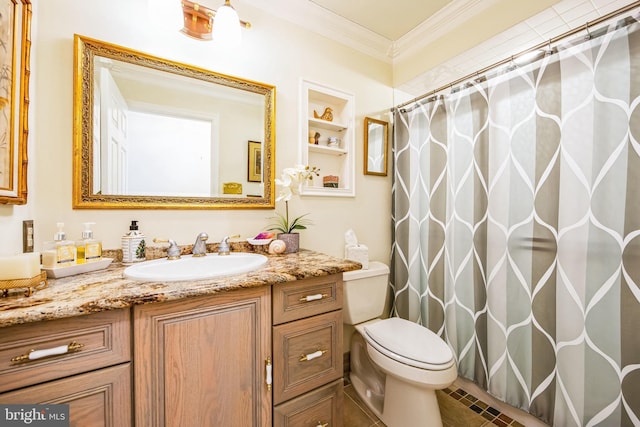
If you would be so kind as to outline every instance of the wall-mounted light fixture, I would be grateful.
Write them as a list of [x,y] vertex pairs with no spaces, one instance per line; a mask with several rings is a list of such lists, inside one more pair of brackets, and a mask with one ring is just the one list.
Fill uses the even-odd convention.
[[200,4],[189,0],[182,0],[183,20],[183,26],[181,32],[191,37],[201,40],[213,40],[229,46],[239,45],[241,41],[241,27],[250,28],[250,23],[240,20],[237,13],[228,0],[216,11]]

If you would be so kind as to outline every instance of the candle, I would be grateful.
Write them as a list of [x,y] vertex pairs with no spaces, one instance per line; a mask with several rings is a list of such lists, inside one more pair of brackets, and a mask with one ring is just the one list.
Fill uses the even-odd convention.
[[18,255],[5,257],[0,257],[0,280],[5,280],[26,279],[31,278],[40,274],[40,253],[26,253]]

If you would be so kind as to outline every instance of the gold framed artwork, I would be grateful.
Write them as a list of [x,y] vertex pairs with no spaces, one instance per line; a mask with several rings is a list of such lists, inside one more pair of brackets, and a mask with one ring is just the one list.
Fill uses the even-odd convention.
[[262,182],[262,146],[261,142],[253,141],[248,141],[248,173],[247,180],[250,182]]
[[0,42],[4,50],[0,58],[0,203],[7,204],[25,204],[27,200],[27,147],[28,125],[28,94],[30,70],[30,36],[32,9],[31,0],[0,0]]

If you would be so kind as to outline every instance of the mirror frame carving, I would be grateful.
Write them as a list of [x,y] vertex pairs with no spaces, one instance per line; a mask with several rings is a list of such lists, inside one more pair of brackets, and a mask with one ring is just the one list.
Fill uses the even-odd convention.
[[[364,174],[368,175],[387,176],[388,152],[388,122],[368,117],[364,117]],[[381,172],[368,170],[369,139],[369,128],[371,124],[383,125],[383,141],[381,141],[383,148],[383,171]]]
[[[275,207],[275,187],[273,177],[275,166],[275,86],[218,73],[193,66],[161,58],[124,47],[81,36],[76,34],[74,38],[74,108],[73,133],[73,209],[270,209]],[[94,59],[95,55],[201,80],[263,95],[265,100],[263,156],[263,175],[264,191],[262,197],[198,197],[111,195],[92,194],[93,182],[93,157],[92,148],[93,118],[93,91]]]
[[11,33],[12,40],[3,40],[6,44],[12,46],[13,52],[13,58],[8,58],[12,63],[12,67],[8,70],[9,88],[8,99],[2,100],[8,103],[2,107],[8,109],[7,115],[9,124],[6,141],[8,148],[7,154],[9,158],[9,170],[3,172],[9,175],[9,187],[0,190],[0,204],[13,205],[25,205],[27,201],[28,128],[30,61],[32,7],[31,0],[22,0],[12,3],[14,12],[13,21],[8,23],[13,29]]

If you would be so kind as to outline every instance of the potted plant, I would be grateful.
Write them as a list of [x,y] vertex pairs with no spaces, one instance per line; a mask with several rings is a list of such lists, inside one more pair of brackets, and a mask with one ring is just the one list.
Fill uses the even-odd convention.
[[284,241],[286,246],[285,253],[291,253],[298,252],[299,248],[299,234],[295,231],[306,229],[311,222],[306,217],[308,213],[291,219],[289,217],[289,208],[288,203],[293,195],[299,195],[301,186],[306,182],[313,179],[314,175],[319,176],[319,168],[301,165],[297,165],[292,168],[285,168],[280,179],[275,178],[275,183],[280,187],[280,191],[276,201],[285,200],[285,214],[276,213],[275,222],[267,229],[270,231],[278,231],[277,239]]

